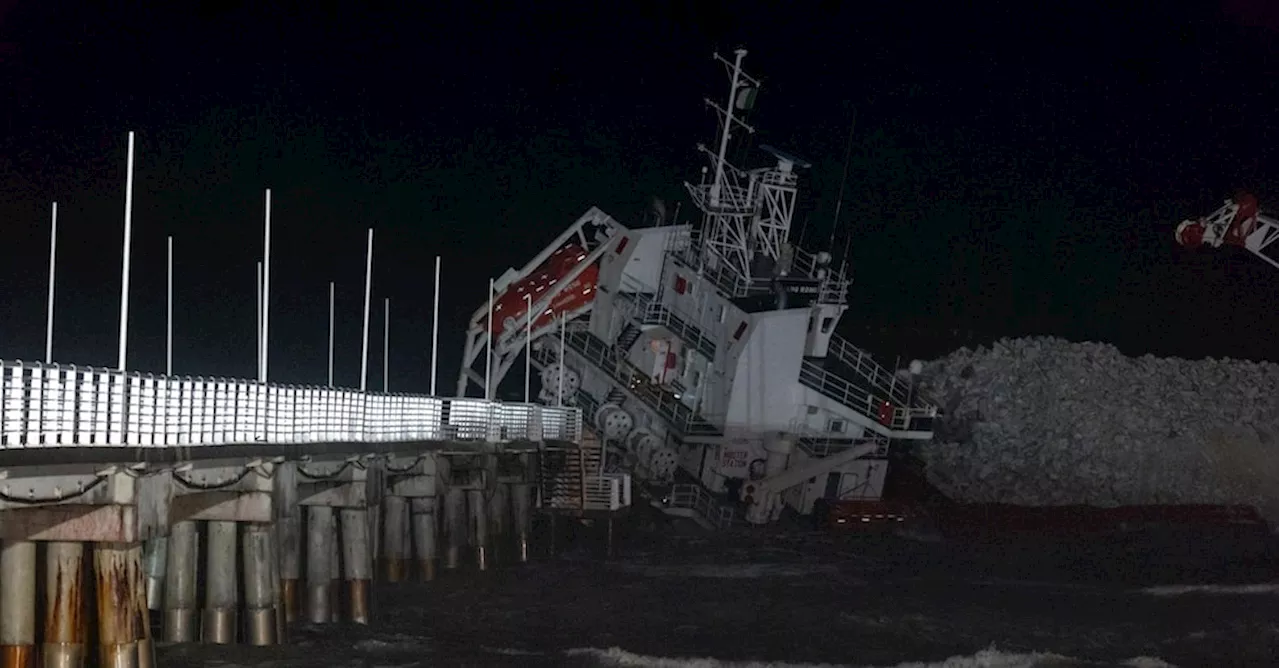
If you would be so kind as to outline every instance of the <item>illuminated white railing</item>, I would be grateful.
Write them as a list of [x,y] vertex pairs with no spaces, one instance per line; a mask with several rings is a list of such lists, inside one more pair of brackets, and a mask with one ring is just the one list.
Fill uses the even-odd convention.
[[437,440],[500,442],[523,439],[580,441],[582,425],[580,409],[401,394],[368,393],[354,390],[270,384],[246,380],[157,376],[95,368],[0,361],[0,449],[79,446],[136,446],[140,447],[207,446],[256,443],[291,444],[342,442],[407,442]]

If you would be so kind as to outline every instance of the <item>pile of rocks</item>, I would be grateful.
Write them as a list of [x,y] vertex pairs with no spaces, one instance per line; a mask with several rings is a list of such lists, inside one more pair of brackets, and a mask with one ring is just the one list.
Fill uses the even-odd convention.
[[1277,491],[1278,365],[1230,360],[1188,360],[1124,356],[1112,345],[1073,342],[1052,338],[1001,340],[988,348],[964,349],[923,366],[919,388],[945,412],[935,423],[935,441],[920,450],[932,483],[954,500],[1041,505],[1071,504],[1110,505],[1178,503],[1249,503],[1274,516]]

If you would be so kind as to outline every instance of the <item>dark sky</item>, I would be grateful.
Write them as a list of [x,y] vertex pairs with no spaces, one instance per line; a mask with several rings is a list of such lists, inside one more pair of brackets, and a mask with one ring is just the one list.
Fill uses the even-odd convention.
[[[0,259],[0,358],[42,358],[50,201],[61,204],[56,360],[110,366],[116,361],[126,133],[137,131],[130,367],[163,371],[165,235],[176,243],[176,372],[254,376],[254,264],[260,255],[263,188],[273,188],[272,378],[288,382],[324,382],[328,280],[338,281],[338,381],[358,384],[364,229],[376,227],[375,296],[392,298],[392,388],[427,388],[432,257],[444,255],[442,381],[452,391],[465,319],[484,298],[486,279],[525,261],[593,203],[625,223],[638,222],[651,196],[679,200],[681,180],[698,178],[697,142],[712,140],[716,125],[701,98],[722,96],[727,81],[709,54],[746,46],[748,70],[766,82],[753,117],[759,140],[812,159],[795,222],[812,246],[830,239],[850,117],[857,106],[855,141],[835,250],[848,246],[855,281],[844,331],[882,355],[933,356],[969,341],[1037,333],[1113,342],[1128,353],[1277,359],[1277,271],[1244,253],[1184,252],[1171,241],[1178,220],[1210,212],[1235,188],[1249,188],[1274,205],[1277,188],[1277,3],[1212,0],[1186,9],[1163,3],[890,3],[891,9],[867,9],[868,3],[521,3],[522,8],[486,3],[325,4],[191,3],[195,10],[160,4],[0,0]],[[381,333],[374,327],[370,384],[381,386]]]

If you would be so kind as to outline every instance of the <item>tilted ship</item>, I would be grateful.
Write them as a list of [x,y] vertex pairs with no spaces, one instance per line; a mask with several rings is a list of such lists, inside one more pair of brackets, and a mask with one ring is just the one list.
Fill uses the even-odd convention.
[[[722,526],[741,519],[760,525],[777,519],[786,507],[808,515],[819,499],[879,499],[883,493],[891,440],[930,440],[936,408],[913,395],[911,379],[877,363],[870,354],[835,334],[847,307],[848,278],[828,252],[812,252],[792,242],[791,228],[803,160],[766,145],[758,149],[773,165],[746,170],[725,159],[735,138],[755,131],[746,121],[761,84],[743,71],[744,49],[729,59],[714,57],[727,68],[731,83],[726,103],[706,102],[719,113],[720,129],[715,146],[697,148],[709,161],[697,183],[684,183],[689,199],[702,215],[698,224],[671,224],[661,219],[630,228],[593,206],[521,269],[509,269],[493,281],[491,297],[470,319],[457,395],[491,391],[525,355],[540,383],[537,401],[581,407],[589,434],[580,454],[581,476],[625,475],[672,513],[690,515],[703,524]],[[543,505],[555,505],[555,489],[543,488]]]

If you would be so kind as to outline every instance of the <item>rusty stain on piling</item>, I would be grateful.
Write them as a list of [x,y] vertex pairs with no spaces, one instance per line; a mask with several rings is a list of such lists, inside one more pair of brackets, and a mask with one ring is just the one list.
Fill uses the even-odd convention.
[[34,645],[4,645],[0,647],[0,665],[4,668],[34,668],[36,654]]
[[281,593],[284,618],[287,623],[294,623],[297,619],[297,579],[282,579],[281,584]]
[[95,575],[99,636],[99,644],[105,648],[135,643],[139,636],[138,627],[140,605],[138,599],[141,593],[136,584],[141,580],[127,554],[127,548],[102,546],[95,548]]
[[83,563],[82,556],[71,559],[61,560],[57,562],[53,585],[53,599],[45,613],[44,638],[46,643],[83,644],[87,641],[87,624],[84,618]]

